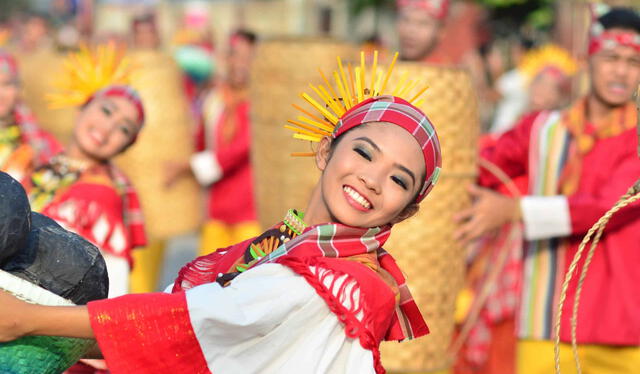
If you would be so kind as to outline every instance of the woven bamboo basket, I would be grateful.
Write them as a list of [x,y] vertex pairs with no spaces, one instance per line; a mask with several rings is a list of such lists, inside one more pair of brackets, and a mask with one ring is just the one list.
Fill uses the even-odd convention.
[[63,71],[63,62],[65,57],[48,49],[44,49],[31,53],[16,53],[22,90],[22,98],[25,103],[33,112],[41,128],[49,132],[65,145],[69,142],[75,122],[76,110],[73,108],[51,109],[46,100],[46,94],[56,92],[55,83]]
[[140,92],[145,110],[146,122],[135,144],[123,154],[116,159],[116,163],[129,177],[139,193],[145,220],[145,226],[148,236],[153,239],[163,239],[195,230],[200,223],[201,213],[200,189],[194,178],[183,178],[175,183],[169,190],[164,187],[165,164],[169,161],[188,160],[193,151],[192,130],[192,120],[182,88],[181,74],[171,58],[158,52],[148,51],[132,51],[130,55],[132,62],[137,68],[131,84]]
[[476,173],[476,148],[479,131],[479,120],[476,99],[469,73],[460,69],[436,67],[419,64],[399,63],[390,81],[391,88],[406,71],[409,77],[426,82],[430,87],[423,96],[424,100],[421,108],[435,125],[441,143],[443,163],[443,171],[439,182],[423,204],[418,215],[393,227],[391,236],[385,247],[397,260],[406,273],[411,290],[432,332],[427,337],[402,343],[388,342],[381,345],[382,363],[391,373],[419,373],[446,369],[446,353],[451,341],[454,325],[454,309],[456,297],[463,284],[464,272],[464,248],[451,238],[454,231],[453,215],[470,205],[470,200],[466,192],[466,186],[474,182]]
[[[27,336],[14,341],[0,344],[0,373],[15,374],[59,374],[75,363],[90,349],[95,345],[95,341],[90,339],[82,339],[46,336]],[[0,289],[6,291],[27,302],[44,305],[55,306],[73,306],[72,302],[28,282],[9,273],[0,270]]]
[[[392,89],[406,70],[411,79],[420,78],[430,86],[421,107],[434,123],[440,137],[443,155],[443,171],[440,181],[426,201],[417,216],[396,226],[386,247],[396,257],[408,276],[410,286],[431,330],[431,334],[424,338],[399,344],[393,342],[382,345],[382,362],[390,372],[428,372],[447,368],[446,352],[451,341],[454,324],[454,302],[464,277],[463,248],[452,239],[453,227],[452,220],[453,214],[469,206],[470,202],[466,192],[466,185],[474,181],[476,173],[476,147],[479,130],[477,103],[469,74],[465,70],[398,63],[389,85]],[[311,159],[291,158],[289,153],[310,151],[302,142],[292,140],[290,132],[281,128],[286,120],[297,117],[297,111],[290,107],[290,103],[302,103],[298,93],[308,90],[308,83],[319,84],[321,79],[314,69],[320,66],[325,73],[335,70],[337,54],[349,61],[356,51],[348,46],[326,42],[298,41],[274,41],[261,46],[254,70],[252,95],[254,136],[253,157],[260,222],[266,227],[281,219],[287,208],[304,209],[311,191],[319,176]]]
[[355,56],[356,51],[352,46],[339,42],[323,39],[287,39],[283,38],[262,42],[258,49],[252,72],[251,100],[252,106],[252,160],[255,180],[256,198],[260,223],[264,227],[268,227],[281,220],[289,208],[305,209],[312,189],[318,179],[319,174],[312,160],[308,158],[290,157],[290,153],[311,150],[301,142],[291,139],[291,132],[283,128],[288,119],[294,119],[299,113],[290,105],[294,103],[301,104],[300,93],[308,90],[309,83],[316,84],[321,83],[321,78],[315,69],[320,68],[327,74],[335,69],[337,55],[346,59]]

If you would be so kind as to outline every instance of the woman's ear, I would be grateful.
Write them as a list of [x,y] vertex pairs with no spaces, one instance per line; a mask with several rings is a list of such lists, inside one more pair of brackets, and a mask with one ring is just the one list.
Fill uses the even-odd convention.
[[416,214],[419,210],[419,204],[417,203],[412,203],[406,207],[400,214],[393,219],[392,219],[390,223],[392,224],[396,224],[405,220],[411,217]]
[[325,137],[321,139],[315,158],[316,164],[319,170],[323,171],[326,167],[328,163],[330,157],[331,151],[331,147],[332,139],[329,137]]

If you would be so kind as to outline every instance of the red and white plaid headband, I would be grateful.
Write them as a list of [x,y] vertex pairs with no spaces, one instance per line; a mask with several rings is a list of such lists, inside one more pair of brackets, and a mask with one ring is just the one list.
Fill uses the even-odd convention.
[[0,71],[9,75],[11,79],[17,81],[18,79],[18,70],[16,61],[14,57],[10,54],[5,51],[0,51]]
[[370,98],[353,107],[341,117],[332,134],[334,139],[340,136],[349,130],[359,125],[372,122],[386,122],[398,125],[406,130],[416,139],[422,150],[425,163],[425,181],[415,202],[421,202],[428,194],[436,183],[438,179],[442,165],[441,152],[439,141],[436,131],[431,122],[422,111],[405,100],[394,96],[384,95]]
[[624,31],[620,30],[612,31],[606,30],[602,24],[597,19],[611,10],[611,7],[605,4],[596,3],[592,3],[588,6],[591,14],[592,22],[590,29],[590,38],[588,52],[590,56],[604,49],[609,49],[614,48],[617,46],[622,46],[631,47],[640,53],[640,34],[630,31]]
[[145,120],[145,114],[143,104],[138,92],[131,87],[126,85],[110,85],[98,91],[92,95],[86,100],[85,105],[97,98],[112,96],[125,98],[135,106],[137,113],[137,123],[141,129]]
[[421,8],[426,10],[434,17],[440,20],[444,19],[447,16],[450,3],[450,0],[397,0],[397,5],[399,9],[406,7],[416,7]]

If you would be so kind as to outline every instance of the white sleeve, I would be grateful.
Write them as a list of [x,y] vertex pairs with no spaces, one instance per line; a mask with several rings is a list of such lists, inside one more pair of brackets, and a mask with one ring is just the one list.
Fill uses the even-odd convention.
[[521,199],[521,209],[525,232],[525,238],[528,240],[535,240],[548,239],[556,237],[565,237],[571,235],[571,224],[570,215],[567,198],[561,195],[556,196],[526,196]]
[[185,292],[192,327],[211,372],[276,374],[299,373],[373,373],[373,360],[371,352],[361,347],[358,340],[347,338],[342,325],[323,300],[302,276],[279,264],[264,264],[241,274],[233,280],[229,286],[223,288],[216,282],[195,287]]
[[222,169],[214,153],[210,151],[203,151],[193,154],[190,160],[190,165],[194,175],[195,175],[197,181],[203,186],[207,186],[218,181],[222,176]]

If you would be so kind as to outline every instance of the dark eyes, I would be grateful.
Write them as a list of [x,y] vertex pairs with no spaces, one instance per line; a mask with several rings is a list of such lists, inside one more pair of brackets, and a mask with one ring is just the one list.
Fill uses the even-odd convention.
[[120,126],[120,130],[124,135],[129,136],[132,132],[129,128],[128,126]]
[[105,106],[101,106],[101,109],[104,114],[108,116],[109,116],[113,113],[112,112],[109,108]]
[[395,183],[401,187],[402,188],[406,190],[408,189],[407,184],[400,178],[396,176],[392,176],[391,178],[393,181]]
[[369,161],[373,160],[372,159],[370,154],[363,149],[358,147],[357,147],[353,149],[355,150],[354,151],[360,155],[360,156]]
[[[368,161],[372,161],[372,157],[371,156],[367,151],[362,148],[356,146],[353,150],[360,155],[360,156]],[[405,190],[408,190],[408,186],[406,182],[400,177],[396,176],[391,176],[392,181]]]

